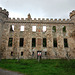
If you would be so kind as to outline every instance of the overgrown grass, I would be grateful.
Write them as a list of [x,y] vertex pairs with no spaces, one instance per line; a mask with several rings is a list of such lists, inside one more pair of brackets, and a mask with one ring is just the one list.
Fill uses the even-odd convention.
[[61,59],[61,60],[56,59],[52,60],[54,59],[48,60],[41,60],[39,63],[37,60],[29,59],[27,60],[20,60],[19,62],[16,60],[2,60],[0,63],[0,67],[6,69],[13,71],[16,71],[22,73],[26,75],[75,75],[75,60],[68,60],[70,61],[66,60]]

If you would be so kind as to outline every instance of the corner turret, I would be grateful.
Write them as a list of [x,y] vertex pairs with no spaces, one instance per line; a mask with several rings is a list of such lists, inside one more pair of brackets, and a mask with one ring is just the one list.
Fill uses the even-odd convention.
[[0,20],[3,20],[5,17],[7,20],[9,13],[6,9],[3,10],[0,6]]
[[71,20],[75,19],[75,10],[73,10],[70,14],[70,19],[73,19]]
[[[0,6],[0,59],[2,59],[2,57],[6,54],[2,54],[4,53],[4,48],[5,42],[4,44],[3,40],[4,42],[6,37],[3,35],[6,35],[7,31],[5,30],[7,30],[5,26],[6,26],[4,21],[6,20],[4,19],[8,19],[9,12],[5,9],[2,9]],[[6,49],[5,48],[5,50],[6,50]]]

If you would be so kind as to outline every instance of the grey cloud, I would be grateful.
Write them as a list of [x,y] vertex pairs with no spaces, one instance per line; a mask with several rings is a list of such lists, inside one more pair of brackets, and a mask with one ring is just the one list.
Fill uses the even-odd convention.
[[56,18],[69,18],[69,13],[73,10],[75,10],[75,3],[74,5],[75,1],[75,0],[0,0],[0,5],[5,8],[11,13],[11,11],[14,11],[15,14],[15,12],[18,13],[22,14],[22,15],[24,18],[26,14],[27,15],[29,13],[31,13],[32,17],[41,17]]

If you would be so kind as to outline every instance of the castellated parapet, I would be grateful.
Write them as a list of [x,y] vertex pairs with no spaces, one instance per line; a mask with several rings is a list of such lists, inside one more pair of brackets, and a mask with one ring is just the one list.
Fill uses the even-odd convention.
[[70,14],[70,18],[75,15],[75,10],[73,10]]
[[57,22],[55,23],[62,23],[60,22],[64,23],[62,22],[67,23],[71,22],[70,21],[70,19],[61,19],[63,20],[59,19],[56,19],[52,20],[54,19],[50,19],[46,18],[48,19],[42,18],[43,19],[37,18],[39,19],[36,18],[32,19],[32,18],[28,20],[28,18],[20,18],[22,19],[18,18],[17,19],[15,18],[9,18],[6,20],[7,19],[3,19],[8,22],[8,21],[13,22],[34,22],[43,23],[41,22],[45,23],[43,22],[47,23],[51,22],[50,23],[52,22],[53,23]]
[[32,19],[31,16],[31,14],[29,13],[27,18],[11,18],[7,16],[9,16],[9,12],[5,9],[0,8],[0,58],[3,59],[30,59],[34,58],[32,59],[37,59],[40,54],[40,56],[41,59],[62,59],[60,58],[65,59],[75,59],[75,10],[73,10],[70,14],[70,19],[57,19],[41,18],[43,19],[39,18],[38,19],[36,18]]
[[9,13],[6,9],[2,9],[0,6],[0,13],[6,15],[8,18]]

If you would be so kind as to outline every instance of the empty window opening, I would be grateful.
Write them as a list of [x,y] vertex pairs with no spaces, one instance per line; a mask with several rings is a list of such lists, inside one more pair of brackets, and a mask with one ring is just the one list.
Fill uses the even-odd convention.
[[66,51],[66,55],[69,60],[69,53],[70,52]]
[[13,52],[11,52],[11,56],[13,56]]
[[45,57],[47,54],[47,52],[45,52]]
[[66,32],[66,26],[63,27],[63,32]]
[[23,56],[23,52],[21,52],[21,56]]
[[10,31],[14,31],[14,25],[10,25]]
[[43,47],[46,47],[47,43],[46,45],[46,38],[43,38]]
[[32,31],[35,32],[36,32],[36,26],[32,26]]
[[43,26],[43,32],[46,32],[46,26]]
[[56,26],[53,26],[52,31],[52,32],[56,32]]
[[20,38],[20,47],[23,47],[24,38]]
[[34,56],[34,52],[32,52],[32,56]]
[[53,46],[56,47],[57,47],[57,39],[55,37],[53,40]]
[[20,31],[24,31],[24,26],[21,26],[20,29]]
[[13,38],[9,38],[8,46],[11,47],[12,47],[12,44]]
[[32,38],[32,47],[36,47],[36,38]]
[[68,43],[66,37],[64,40],[64,47],[68,47]]

